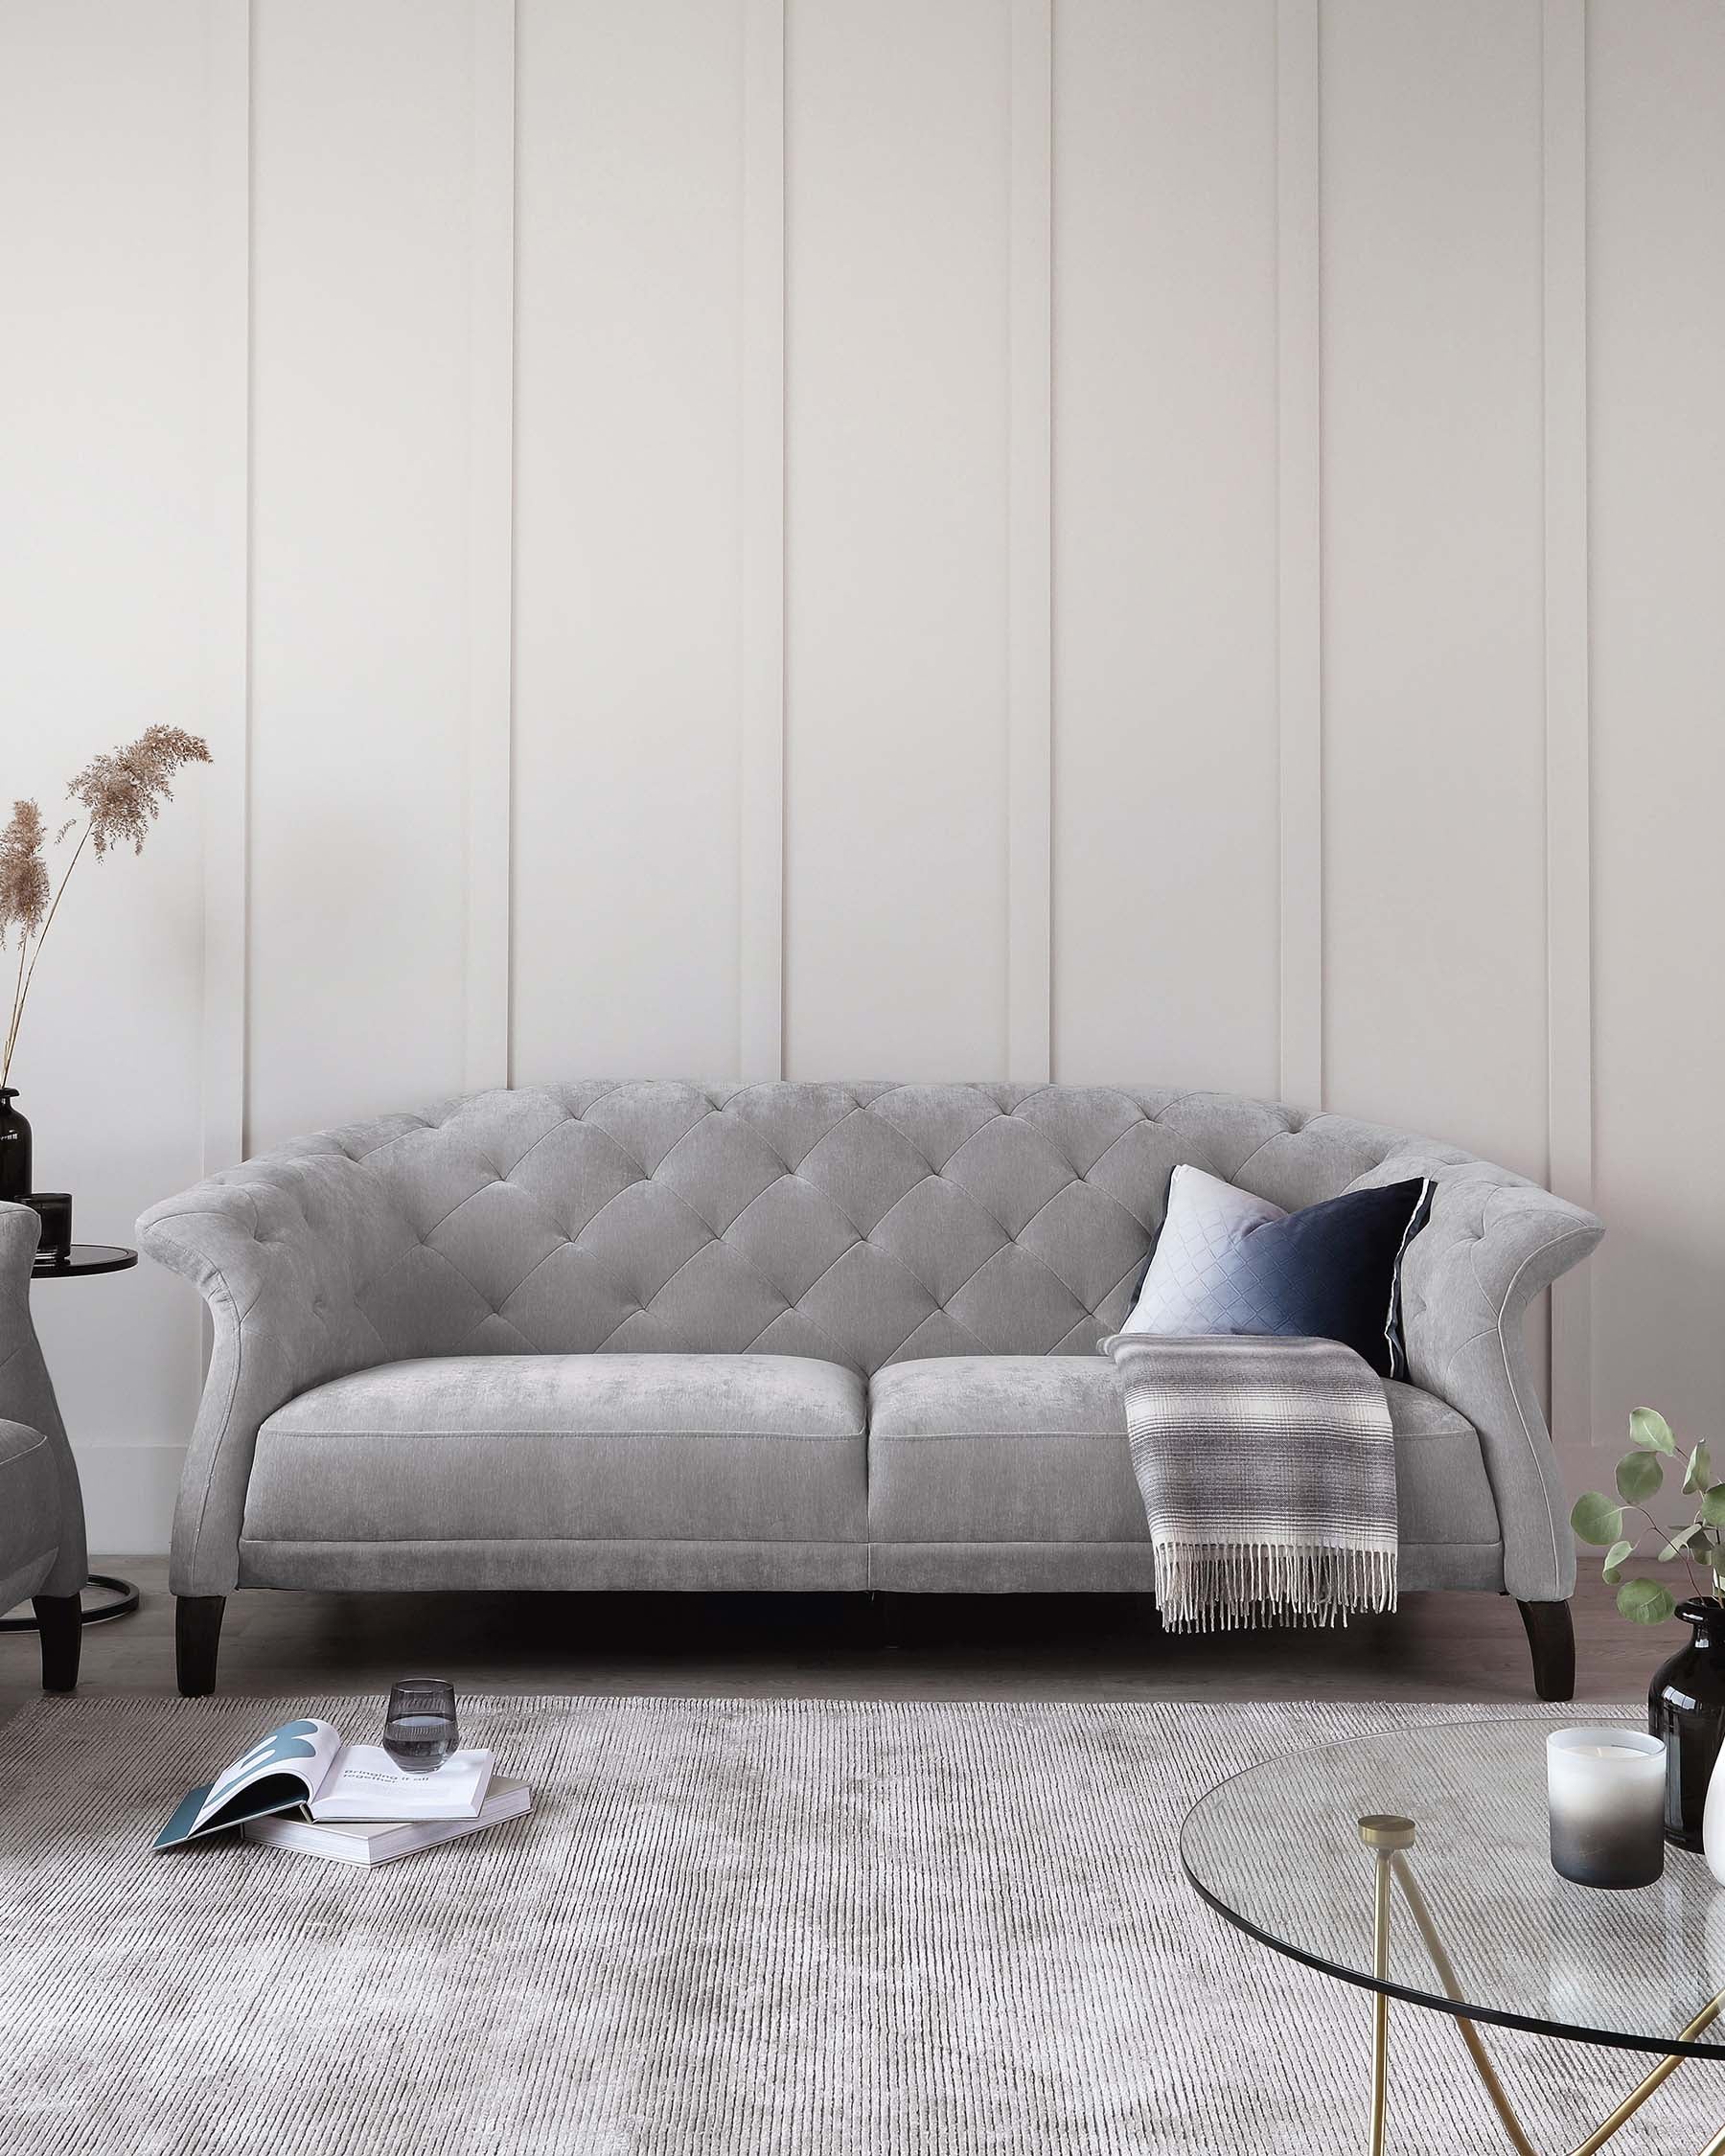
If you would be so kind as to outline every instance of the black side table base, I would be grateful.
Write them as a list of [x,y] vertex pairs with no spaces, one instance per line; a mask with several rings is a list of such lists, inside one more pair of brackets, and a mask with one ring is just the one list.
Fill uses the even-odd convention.
[[[91,1573],[82,1594],[81,1623],[86,1626],[113,1620],[134,1613],[139,1607],[140,1592],[135,1584],[118,1576]],[[39,1628],[34,1615],[0,1617],[0,1631],[34,1631]],[[103,1591],[102,1599],[89,1600],[93,1589]]]
[[[125,1247],[75,1243],[61,1257],[36,1260],[31,1273],[32,1285],[47,1280],[74,1278],[131,1270],[139,1263],[137,1250]],[[80,1621],[84,1626],[117,1619],[135,1612],[139,1606],[139,1591],[135,1584],[118,1576],[90,1573],[80,1596]],[[0,1616],[0,1631],[36,1631],[38,1627],[34,1614]],[[105,1591],[105,1595],[90,1600],[91,1589]]]

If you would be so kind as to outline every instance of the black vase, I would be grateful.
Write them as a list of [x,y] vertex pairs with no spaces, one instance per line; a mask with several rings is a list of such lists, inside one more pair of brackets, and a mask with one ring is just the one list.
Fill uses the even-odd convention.
[[1725,1736],[1725,1606],[1718,1599],[1696,1597],[1679,1604],[1675,1615],[1693,1628],[1690,1640],[1653,1674],[1648,1696],[1648,1732],[1667,1740],[1667,1764],[1664,1829],[1667,1843],[1699,1852],[1702,1848],[1703,1818],[1709,1783]]
[[0,1200],[22,1204],[32,1192],[33,1182],[32,1136],[30,1122],[12,1106],[17,1089],[0,1086]]

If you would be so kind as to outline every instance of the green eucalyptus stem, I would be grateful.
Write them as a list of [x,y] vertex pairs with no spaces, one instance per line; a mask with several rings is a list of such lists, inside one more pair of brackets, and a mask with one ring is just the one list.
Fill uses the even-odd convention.
[[[1632,1450],[1617,1463],[1612,1496],[1597,1490],[1583,1493],[1573,1509],[1570,1522],[1579,1540],[1605,1550],[1602,1567],[1605,1583],[1617,1589],[1618,1609],[1624,1617],[1643,1624],[1658,1624],[1676,1613],[1673,1592],[1662,1580],[1643,1574],[1625,1579],[1624,1571],[1649,1527],[1659,1536],[1655,1564],[1680,1556],[1688,1575],[1690,1594],[1696,1599],[1725,1602],[1725,1479],[1715,1480],[1708,1442],[1692,1444],[1682,1471],[1681,1495],[1694,1500],[1689,1520],[1668,1527],[1650,1510],[1648,1502],[1665,1487],[1666,1461],[1675,1466],[1681,1449],[1668,1421],[1655,1410],[1638,1406],[1629,1415]],[[1696,1558],[1707,1566],[1708,1579],[1705,1588],[1696,1574]],[[1645,1524],[1627,1533],[1635,1518]]]
[[[1629,1508],[1641,1514],[1654,1530],[1668,1542],[1672,1539],[1671,1533],[1643,1504],[1636,1502]],[[1678,1552],[1690,1576],[1691,1594],[1698,1598],[1702,1595],[1687,1545]]]

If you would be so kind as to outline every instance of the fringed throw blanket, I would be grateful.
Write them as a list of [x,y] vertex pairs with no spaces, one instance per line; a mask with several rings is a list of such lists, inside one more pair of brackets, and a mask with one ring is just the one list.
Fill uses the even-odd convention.
[[1226,1629],[1288,1618],[1322,1625],[1395,1606],[1398,1534],[1392,1427],[1383,1384],[1354,1350],[1323,1339],[1252,1336],[1172,1338],[1121,1333],[1104,1341],[1123,1385],[1132,1460],[1152,1533],[1158,1609],[1169,1627]]

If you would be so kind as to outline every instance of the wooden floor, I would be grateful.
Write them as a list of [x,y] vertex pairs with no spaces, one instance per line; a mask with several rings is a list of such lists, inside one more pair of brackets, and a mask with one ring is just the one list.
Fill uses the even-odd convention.
[[[379,1693],[402,1673],[446,1674],[467,1690],[975,1700],[1381,1698],[1454,1702],[1532,1699],[1530,1665],[1517,1608],[1505,1598],[1475,1594],[1413,1595],[1393,1617],[1358,1621],[1345,1631],[1185,1637],[1162,1635],[1147,1603],[1129,1597],[1073,1596],[880,1598],[795,1595],[331,1594],[243,1591],[228,1600],[218,1689],[228,1694]],[[85,1631],[80,1693],[173,1693],[173,1608],[163,1558],[97,1557],[94,1569],[133,1578],[144,1592],[137,1615]],[[1643,1696],[1652,1667],[1679,1645],[1679,1627],[1646,1630],[1622,1620],[1598,1575],[1584,1578],[1576,1599],[1578,1699],[1607,1701]],[[0,1713],[9,1713],[40,1686],[34,1637],[0,1634]]]

